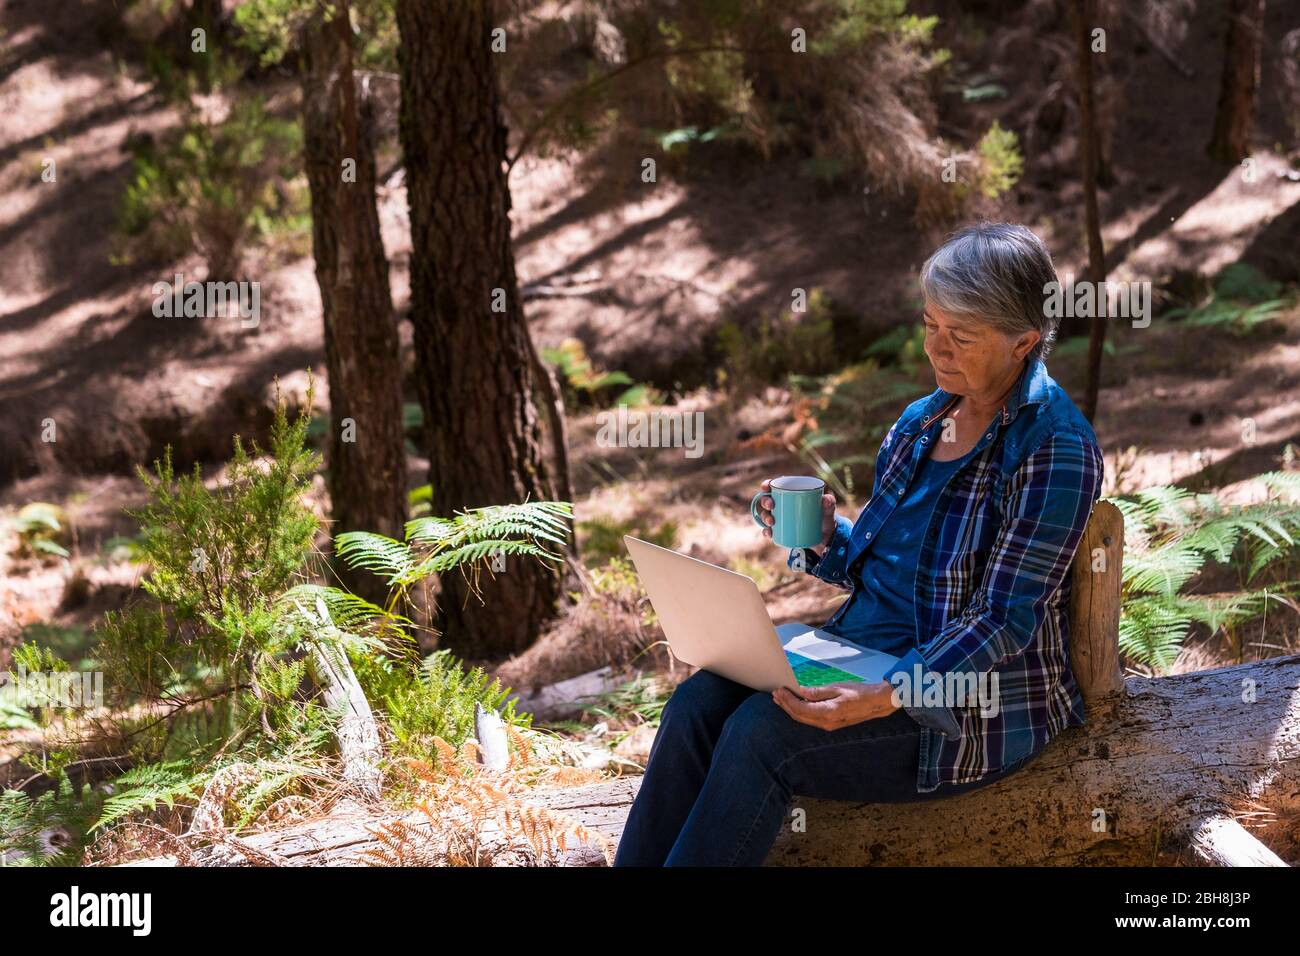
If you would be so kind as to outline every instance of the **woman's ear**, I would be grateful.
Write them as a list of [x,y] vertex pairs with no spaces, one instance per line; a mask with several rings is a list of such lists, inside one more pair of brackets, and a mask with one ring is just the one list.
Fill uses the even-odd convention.
[[1037,331],[1029,331],[1022,334],[1017,340],[1013,348],[1013,353],[1017,361],[1023,360],[1029,353],[1037,345],[1041,338],[1041,334]]

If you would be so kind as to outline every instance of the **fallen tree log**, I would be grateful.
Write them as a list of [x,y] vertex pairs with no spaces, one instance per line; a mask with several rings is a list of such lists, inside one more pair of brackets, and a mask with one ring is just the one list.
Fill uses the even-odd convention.
[[[859,804],[794,797],[790,808],[802,825],[783,828],[767,860],[770,865],[1150,865],[1163,847],[1188,848],[1195,861],[1213,865],[1285,865],[1300,859],[1300,655],[1164,678],[1119,677],[1117,644],[1123,520],[1111,505],[1098,504],[1073,568],[1071,662],[1088,706],[1087,724],[1061,732],[1037,758],[1010,778],[969,794],[908,804]],[[419,826],[416,814],[366,817],[353,813],[241,838],[252,850],[291,865],[355,864],[362,853],[378,845],[372,831],[396,818]],[[616,844],[641,778],[631,777],[592,785],[539,792],[529,803],[560,811]],[[572,865],[601,864],[603,855],[581,847],[565,861]]]
[[[1246,865],[1300,858],[1300,656],[1165,678],[1128,678],[1125,694],[1090,715],[1087,725],[1062,732],[1035,760],[1010,778],[969,794],[912,804],[864,804],[795,798],[790,808],[805,811],[802,831],[783,829],[767,861],[775,865],[1151,865],[1161,844],[1190,844],[1207,863]],[[397,818],[419,826],[416,814],[367,817],[353,813],[243,838],[252,847],[304,866],[355,863],[362,852],[377,845],[370,831]],[[616,844],[641,777],[630,777],[604,783],[542,792],[530,803],[564,812]],[[1264,805],[1272,815],[1254,832],[1271,851],[1250,844],[1255,838],[1234,819]],[[574,864],[600,864],[599,853],[583,850],[569,861]],[[1255,702],[1243,703],[1242,686],[1254,685]]]
[[556,720],[571,716],[596,702],[600,696],[615,689],[621,679],[613,667],[607,666],[549,685],[531,694],[513,694],[508,698],[516,701],[516,711],[529,713],[538,721]]

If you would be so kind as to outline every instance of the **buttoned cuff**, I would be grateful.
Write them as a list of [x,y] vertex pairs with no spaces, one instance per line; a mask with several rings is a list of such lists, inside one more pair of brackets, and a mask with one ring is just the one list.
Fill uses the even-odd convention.
[[918,650],[913,647],[887,671],[883,679],[895,686],[895,694],[902,694],[903,708],[918,724],[934,730],[950,738],[958,738],[961,734],[960,725],[952,708],[943,704],[925,706],[921,704],[928,686],[937,686],[941,692],[944,686],[943,675],[931,670]]
[[810,573],[829,583],[844,586],[848,585],[845,565],[853,524],[845,517],[837,513],[831,538],[824,552],[820,554],[811,548],[792,548],[787,563],[792,570]]

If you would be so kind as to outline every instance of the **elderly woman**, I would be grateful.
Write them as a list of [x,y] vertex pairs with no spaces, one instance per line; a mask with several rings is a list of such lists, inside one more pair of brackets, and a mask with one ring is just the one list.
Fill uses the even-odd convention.
[[876,461],[872,495],[855,522],[835,513],[835,496],[825,495],[822,549],[794,549],[788,563],[851,593],[823,628],[855,643],[900,657],[881,683],[847,682],[761,693],[702,669],[678,686],[665,707],[643,782],[626,824],[614,865],[756,865],[762,863],[782,826],[793,794],[857,802],[929,801],[987,786],[1026,765],[1061,729],[1084,722],[1084,705],[1069,664],[1067,618],[1070,564],[1102,484],[1103,460],[1092,428],[1043,365],[1056,335],[1056,320],[1045,316],[1045,292],[1057,278],[1045,244],[1023,225],[981,223],[954,234],[921,268],[926,350],[938,389],[908,406],[886,434]]

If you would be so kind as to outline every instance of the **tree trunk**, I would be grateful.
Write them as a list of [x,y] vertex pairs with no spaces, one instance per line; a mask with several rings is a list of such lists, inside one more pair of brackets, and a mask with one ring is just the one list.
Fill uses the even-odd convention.
[[[304,34],[303,107],[306,164],[311,193],[316,271],[322,303],[331,418],[327,451],[328,478],[335,532],[364,530],[402,539],[407,512],[406,464],[403,429],[399,342],[375,198],[375,160],[367,123],[368,105],[360,107],[352,70],[351,31],[346,0],[335,0],[332,20],[318,13]],[[378,603],[387,595],[383,581],[371,572],[338,570],[348,588]]]
[[[1124,692],[1093,703],[1086,725],[1063,731],[1032,763],[1005,780],[967,794],[910,804],[859,804],[795,796],[789,808],[807,812],[801,833],[784,827],[766,861],[771,865],[1150,865],[1160,849],[1186,849],[1205,862],[1220,865],[1280,865],[1300,859],[1300,656],[1165,678],[1128,678]],[[421,814],[392,813],[376,816],[348,812],[276,831],[241,838],[252,847],[298,865],[345,864],[378,845],[371,831],[396,818],[421,827]],[[642,777],[624,778],[604,783],[539,792],[528,803],[557,810],[599,832],[616,845]],[[602,854],[582,846],[569,859],[575,865],[602,865]],[[1239,821],[1258,815],[1261,802],[1268,810],[1259,827],[1248,832]],[[1243,687],[1253,687],[1255,702],[1243,703]]]
[[1105,297],[1100,294],[1106,273],[1097,195],[1097,128],[1090,42],[1090,26],[1093,21],[1093,0],[1073,0],[1072,9],[1076,41],[1078,92],[1080,104],[1080,150],[1089,260],[1087,276],[1097,294],[1095,300],[1097,307],[1090,326],[1087,379],[1082,410],[1090,422],[1094,419],[1097,405],[1107,316]]
[[1208,147],[1209,155],[1217,161],[1226,164],[1238,164],[1250,154],[1249,140],[1253,119],[1256,92],[1259,82],[1261,42],[1264,18],[1265,0],[1229,0],[1229,20],[1225,43],[1225,58],[1212,138]]
[[[405,156],[412,237],[411,296],[419,386],[426,420],[433,514],[448,516],[460,509],[555,497],[541,448],[540,421],[532,398],[535,385],[530,343],[517,285],[510,231],[510,194],[504,166],[508,136],[500,116],[500,97],[490,33],[494,25],[492,5],[481,0],[402,0],[397,4],[402,89],[400,131]],[[531,558],[507,559],[504,571],[479,579],[484,606],[468,606],[472,590],[460,572],[443,576],[439,611],[443,645],[469,657],[498,657],[525,650],[554,613],[561,583],[555,570]]]

